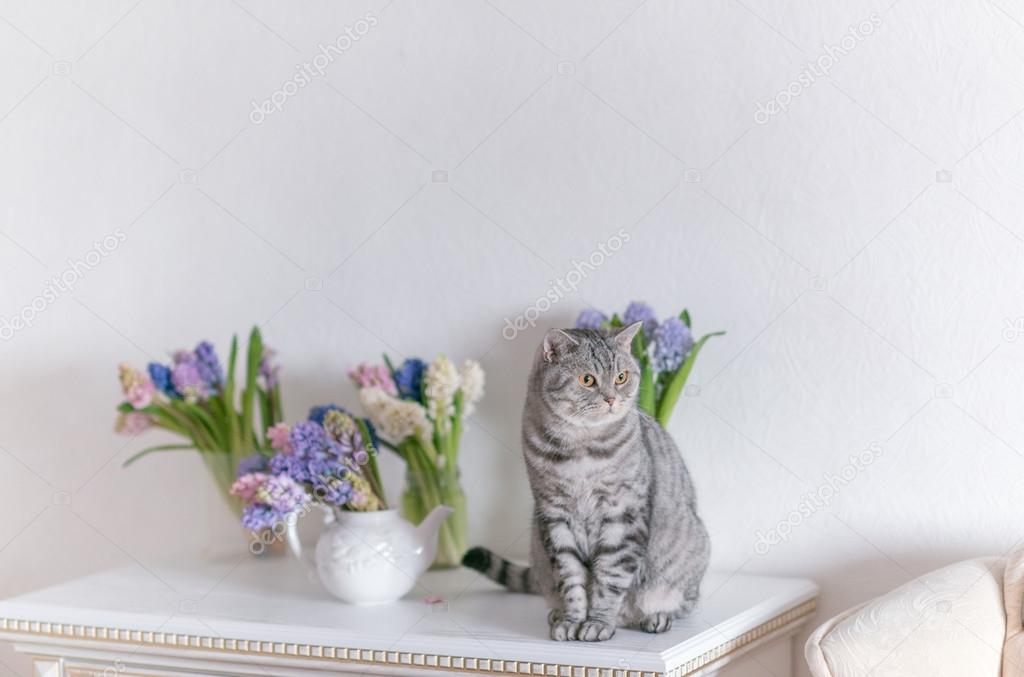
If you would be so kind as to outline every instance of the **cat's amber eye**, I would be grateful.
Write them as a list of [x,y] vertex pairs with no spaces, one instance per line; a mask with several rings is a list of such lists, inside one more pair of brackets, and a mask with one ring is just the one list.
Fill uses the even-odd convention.
[[620,385],[626,383],[629,377],[629,371],[623,371],[618,374],[615,379],[615,384]]
[[596,383],[596,379],[593,375],[589,374],[584,374],[579,376],[579,380],[580,384],[584,386],[589,388],[594,387]]

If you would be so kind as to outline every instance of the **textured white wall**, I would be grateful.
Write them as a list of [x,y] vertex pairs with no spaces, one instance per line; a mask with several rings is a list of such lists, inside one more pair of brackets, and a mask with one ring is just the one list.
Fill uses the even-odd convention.
[[[128,441],[111,434],[117,361],[138,363],[208,336],[224,349],[231,333],[258,321],[283,359],[287,409],[293,416],[322,401],[356,404],[344,368],[382,352],[481,358],[489,373],[488,396],[465,440],[462,463],[473,508],[473,539],[523,556],[529,503],[518,447],[518,420],[529,358],[545,327],[568,324],[586,303],[611,310],[645,297],[665,315],[688,305],[700,331],[729,330],[706,349],[671,427],[696,477],[718,569],[808,575],[823,584],[821,618],[935,566],[967,556],[1002,553],[1021,537],[1024,367],[1024,272],[1021,265],[1024,200],[1024,4],[1018,1],[845,0],[524,2],[475,0],[340,2],[211,1],[3,2],[0,21],[0,316],[13,316],[107,235],[124,238],[68,291],[44,300],[31,328],[0,327],[0,508],[0,596],[119,564],[145,566],[170,556],[196,556],[236,547],[241,536],[191,455],[164,456],[123,471],[119,463],[153,439]],[[630,240],[524,334],[505,341],[501,329],[621,228]],[[366,32],[271,114],[252,112],[348,27]],[[4,650],[7,671],[25,674],[24,662]]]

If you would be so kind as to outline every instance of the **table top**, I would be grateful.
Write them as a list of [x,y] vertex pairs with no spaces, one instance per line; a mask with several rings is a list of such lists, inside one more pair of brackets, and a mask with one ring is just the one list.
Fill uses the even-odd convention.
[[704,581],[702,602],[689,618],[676,621],[672,630],[659,636],[621,628],[611,640],[602,643],[556,642],[548,640],[545,604],[541,597],[509,593],[468,569],[426,573],[415,590],[397,603],[372,607],[348,606],[334,599],[314,582],[301,564],[290,558],[259,559],[248,556],[206,563],[180,563],[157,567],[135,566],[108,571],[0,601],[0,638],[16,640],[30,636],[56,638],[61,642],[122,641],[172,647],[443,667],[455,671],[523,671],[535,674],[563,674],[566,667],[579,666],[681,674],[765,636],[806,619],[813,611],[818,587],[809,580],[711,572]]

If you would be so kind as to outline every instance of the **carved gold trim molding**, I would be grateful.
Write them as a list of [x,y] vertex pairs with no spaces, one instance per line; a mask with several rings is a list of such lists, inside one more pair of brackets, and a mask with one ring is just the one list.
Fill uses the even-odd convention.
[[540,675],[546,677],[686,677],[717,661],[742,650],[757,641],[812,614],[816,607],[816,600],[810,600],[706,652],[667,672],[631,670],[626,666],[619,668],[606,668],[515,660],[506,660],[417,653],[237,639],[164,632],[155,632],[96,626],[0,618],[0,633],[78,640],[125,643],[141,646],[151,646],[215,652],[221,654],[236,654],[324,660],[354,664],[369,664],[431,668],[471,674],[504,675]]

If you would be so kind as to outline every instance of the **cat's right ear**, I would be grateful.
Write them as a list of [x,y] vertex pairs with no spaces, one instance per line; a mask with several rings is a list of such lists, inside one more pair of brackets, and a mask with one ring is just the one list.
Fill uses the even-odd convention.
[[552,362],[555,358],[564,354],[579,342],[561,329],[550,329],[545,336],[543,342],[543,354],[545,362]]
[[643,321],[638,321],[619,330],[614,334],[615,340],[623,350],[630,351],[633,340],[637,333],[639,332],[643,325]]

